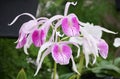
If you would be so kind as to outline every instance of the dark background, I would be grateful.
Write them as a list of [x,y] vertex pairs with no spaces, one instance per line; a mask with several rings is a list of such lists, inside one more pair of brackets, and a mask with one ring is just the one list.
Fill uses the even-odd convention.
[[35,17],[38,4],[38,1],[36,0],[0,0],[0,36],[3,37],[17,37],[18,35],[19,29],[22,24],[27,21],[31,19],[29,16],[23,16],[18,19],[12,26],[8,26],[8,22],[9,23],[18,15],[22,13],[30,13],[34,15]]

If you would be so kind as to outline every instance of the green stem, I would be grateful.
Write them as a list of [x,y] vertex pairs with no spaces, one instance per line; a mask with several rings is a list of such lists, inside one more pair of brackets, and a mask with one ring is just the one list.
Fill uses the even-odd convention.
[[54,64],[54,70],[53,79],[56,79],[56,75],[57,65],[55,61]]
[[[78,64],[78,70],[80,74],[82,74],[82,71],[84,63],[84,55],[85,54],[81,53],[80,58],[80,60]],[[81,79],[80,78],[80,76],[82,76],[77,74],[77,79]]]

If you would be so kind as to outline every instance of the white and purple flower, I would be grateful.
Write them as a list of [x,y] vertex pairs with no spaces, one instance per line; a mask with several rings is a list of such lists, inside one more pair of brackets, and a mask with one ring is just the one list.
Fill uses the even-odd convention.
[[[45,39],[46,39],[44,30],[38,26],[40,25],[47,21],[48,19],[44,17],[42,17],[37,19],[31,14],[27,13],[23,13],[19,15],[8,25],[10,25],[14,24],[17,19],[21,16],[25,15],[29,16],[34,20],[31,20],[27,22],[24,23],[21,27],[19,32],[19,36],[17,41],[16,42],[17,44],[16,48],[20,48],[24,47],[24,51],[27,55],[28,54],[27,50],[30,46],[32,43],[37,47],[39,47],[44,43]],[[38,29],[40,29],[39,33],[38,30]]]
[[78,44],[83,47],[83,52],[85,56],[86,62],[86,67],[87,67],[89,62],[89,58],[90,54],[93,54],[94,58],[93,63],[97,62],[96,61],[96,57],[100,56],[99,55],[99,54],[105,59],[107,58],[108,54],[109,47],[105,40],[101,39],[102,35],[103,30],[104,31],[108,33],[116,34],[116,33],[111,31],[99,26],[95,26],[92,24],[87,23],[79,22],[80,23],[82,27],[81,28],[81,37],[71,37],[69,41],[72,42],[74,42]]

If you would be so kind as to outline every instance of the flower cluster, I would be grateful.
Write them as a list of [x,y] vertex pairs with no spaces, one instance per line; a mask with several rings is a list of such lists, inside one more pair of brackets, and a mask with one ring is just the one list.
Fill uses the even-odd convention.
[[[41,67],[43,61],[46,56],[51,53],[53,58],[55,62],[60,64],[61,65],[68,65],[71,58],[73,71],[74,71],[79,74],[79,73],[75,64],[74,59],[72,53],[72,48],[68,45],[73,45],[78,48],[77,53],[77,57],[79,57],[81,53],[80,52],[80,47],[82,47],[83,54],[85,55],[86,64],[86,68],[88,66],[89,62],[89,56],[92,54],[94,57],[93,63],[97,62],[96,61],[96,59],[99,55],[100,54],[105,60],[107,57],[108,53],[108,49],[109,49],[108,45],[104,39],[102,39],[102,33],[103,31],[109,33],[115,34],[115,32],[113,32],[97,25],[95,25],[88,23],[81,22],[74,13],[67,14],[70,5],[74,5],[74,6],[78,3],[68,2],[67,2],[65,7],[64,14],[65,15],[56,15],[50,18],[42,17],[36,19],[34,16],[28,13],[24,13],[17,16],[9,25],[12,25],[19,17],[23,15],[27,15],[31,17],[33,19],[29,21],[24,23],[21,27],[19,33],[19,37],[17,41],[16,40],[17,45],[16,48],[24,48],[24,52],[27,54],[29,54],[27,51],[28,48],[30,48],[31,44],[34,44],[34,46],[41,48],[39,49],[37,59],[36,57],[37,70],[35,74],[36,76],[39,71]],[[52,34],[50,34],[49,30],[52,30]],[[49,37],[48,39],[46,38]],[[53,29],[50,29],[51,28]],[[63,30],[60,30],[61,29]],[[51,36],[48,36],[49,35]]]

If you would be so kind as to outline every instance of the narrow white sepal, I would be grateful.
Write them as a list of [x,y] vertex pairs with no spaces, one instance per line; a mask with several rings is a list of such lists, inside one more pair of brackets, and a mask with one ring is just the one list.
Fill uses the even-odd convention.
[[27,56],[29,54],[27,50],[28,47],[25,45],[24,46],[24,51]]
[[75,6],[77,3],[78,2],[73,3],[75,2],[67,2],[65,6],[64,15],[65,17],[67,15],[69,7],[71,4]]
[[47,42],[45,43],[41,46],[39,51],[38,54],[37,58],[36,63],[39,63],[39,61],[41,57],[42,52],[47,48],[53,44],[53,42]]
[[20,16],[27,15],[34,19],[35,20],[36,19],[32,14],[28,13],[23,13],[19,15],[15,17],[15,18],[9,25],[8,23],[9,26],[13,25]]
[[35,77],[37,75],[41,67],[43,61],[46,56],[50,53],[51,49],[52,48],[48,48],[43,54],[39,63],[37,61],[37,69],[34,75]]
[[98,27],[103,31],[108,33],[117,34],[117,32],[114,32],[102,27],[98,26],[95,27]]
[[72,63],[72,67],[73,71],[80,75],[80,74],[77,69],[76,65],[74,61],[73,56],[71,56]]

